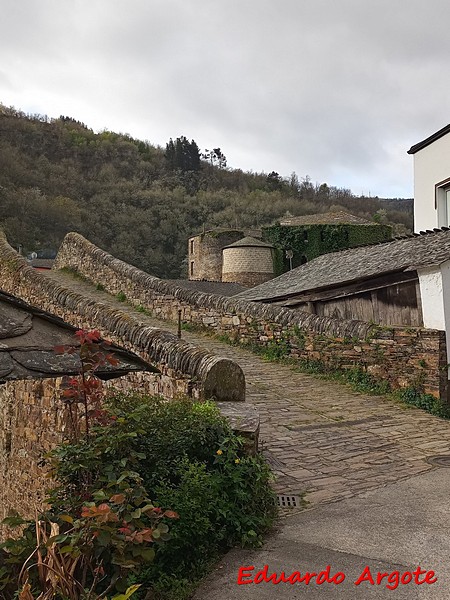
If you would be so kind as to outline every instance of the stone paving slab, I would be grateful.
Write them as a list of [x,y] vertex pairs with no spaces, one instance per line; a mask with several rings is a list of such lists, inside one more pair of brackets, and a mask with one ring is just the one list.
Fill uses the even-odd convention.
[[[275,487],[278,493],[298,495],[303,494],[311,506],[341,500],[432,470],[427,458],[437,454],[450,454],[450,422],[383,397],[357,393],[344,385],[309,375],[295,372],[288,366],[267,362],[242,348],[229,346],[212,338],[183,330],[182,336],[185,340],[218,355],[229,358],[239,363],[245,374],[247,386],[246,400],[259,408],[261,421],[260,438],[262,447],[273,467],[276,477]],[[146,316],[124,303],[119,303],[114,297],[64,273],[54,271],[46,275],[108,304],[119,310],[131,313],[145,324],[175,331],[175,325]]]

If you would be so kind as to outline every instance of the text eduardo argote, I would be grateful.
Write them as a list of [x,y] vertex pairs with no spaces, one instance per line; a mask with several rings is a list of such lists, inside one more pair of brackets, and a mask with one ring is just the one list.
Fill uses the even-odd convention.
[[[340,585],[346,580],[346,575],[341,571],[333,572],[331,566],[327,565],[322,571],[301,573],[297,570],[287,574],[284,570],[279,573],[269,571],[268,565],[264,565],[261,570],[257,570],[252,566],[241,566],[238,571],[237,584],[242,585],[268,583],[277,585],[282,583],[293,584],[315,585],[320,586],[325,584]],[[355,586],[364,585],[371,585],[384,586],[390,590],[395,590],[401,585],[430,585],[437,582],[437,577],[434,571],[423,569],[419,566],[415,569],[410,571],[400,571],[396,570],[389,572],[373,571],[367,565],[353,582]]]

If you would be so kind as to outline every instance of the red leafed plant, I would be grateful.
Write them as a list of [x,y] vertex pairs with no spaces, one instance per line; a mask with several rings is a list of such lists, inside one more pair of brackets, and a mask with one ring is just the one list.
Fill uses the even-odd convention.
[[99,369],[108,365],[116,366],[120,363],[110,350],[110,344],[106,341],[101,341],[100,331],[77,330],[75,334],[78,344],[72,345],[55,346],[54,351],[59,354],[79,354],[80,360],[80,374],[75,377],[67,377],[63,382],[62,400],[68,405],[73,438],[78,440],[82,434],[83,426],[79,417],[79,405],[81,405],[84,413],[84,430],[86,438],[89,439],[92,422],[101,423],[110,418],[102,408],[102,403],[104,394],[102,381],[95,375]]
[[[71,416],[72,436],[67,442],[55,448],[49,455],[51,469],[50,474],[57,483],[47,498],[49,508],[33,521],[27,521],[15,516],[4,521],[9,526],[19,525],[25,528],[22,537],[10,539],[0,546],[6,552],[8,568],[0,566],[0,590],[18,583],[20,600],[96,600],[105,599],[110,592],[125,592],[116,599],[125,600],[140,586],[128,586],[129,574],[138,575],[140,568],[153,560],[156,546],[171,538],[166,520],[179,518],[177,513],[154,506],[136,469],[145,456],[134,448],[134,441],[137,434],[124,418],[117,419],[102,407],[104,395],[101,382],[94,373],[101,367],[118,364],[107,343],[100,340],[100,332],[79,330],[76,334],[79,345],[55,347],[57,353],[79,354],[81,363],[79,376],[67,378],[62,396]],[[78,408],[80,404],[83,412],[80,418]]]

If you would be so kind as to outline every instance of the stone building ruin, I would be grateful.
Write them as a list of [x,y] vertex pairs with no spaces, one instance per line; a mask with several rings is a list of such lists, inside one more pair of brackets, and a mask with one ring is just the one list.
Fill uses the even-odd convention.
[[251,287],[264,283],[274,277],[274,263],[273,256],[274,246],[261,240],[251,237],[246,237],[225,247],[222,252],[223,261],[222,266],[222,282],[236,282]]
[[192,281],[202,281],[236,283],[249,287],[261,284],[274,277],[273,246],[254,237],[260,235],[260,232],[217,228],[189,238],[188,245],[188,278]]

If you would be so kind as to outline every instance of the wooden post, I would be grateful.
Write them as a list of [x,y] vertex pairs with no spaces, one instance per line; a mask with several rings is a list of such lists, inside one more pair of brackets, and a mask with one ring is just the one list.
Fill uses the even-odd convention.
[[181,319],[182,309],[178,309],[178,328],[177,335],[180,340],[181,338]]

